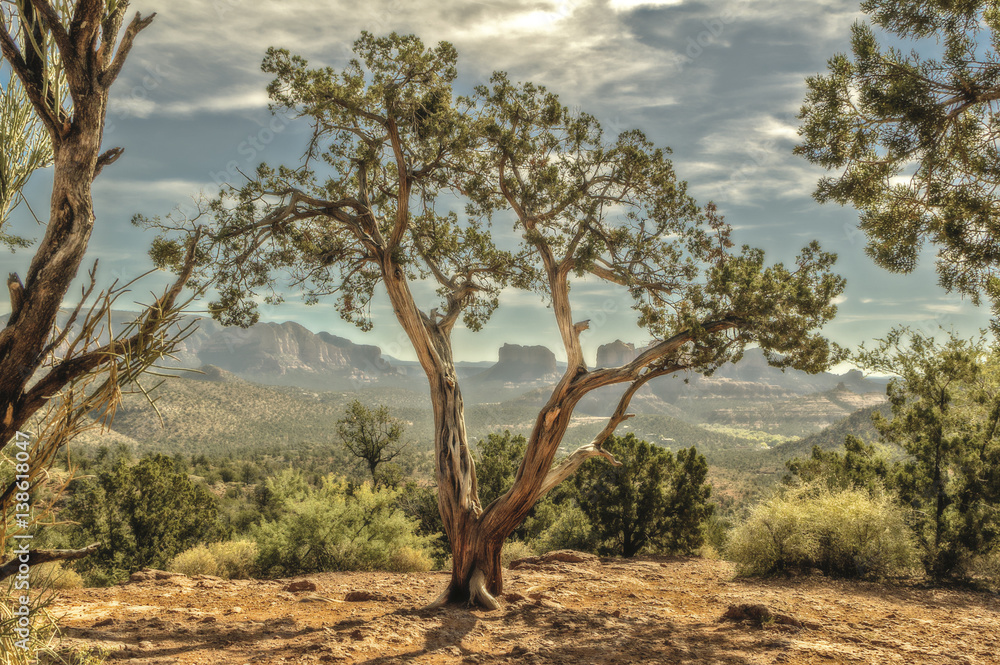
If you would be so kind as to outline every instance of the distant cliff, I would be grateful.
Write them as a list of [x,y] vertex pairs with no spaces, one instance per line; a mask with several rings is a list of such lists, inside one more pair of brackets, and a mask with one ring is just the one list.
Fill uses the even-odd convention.
[[[314,333],[296,323],[259,323],[249,328],[225,327],[205,317],[197,322],[198,328],[183,341],[168,366],[194,368],[210,365],[245,380],[267,384],[296,386],[316,390],[356,390],[375,383],[426,392],[426,381],[416,362],[391,362],[377,346],[361,344],[326,332]],[[787,400],[841,388],[858,394],[884,393],[887,380],[867,377],[855,370],[842,375],[827,373],[811,375],[795,370],[784,371],[770,366],[759,349],[748,349],[740,363],[723,365],[710,377],[684,373],[651,381],[636,397],[634,405],[640,412],[673,413],[684,399],[696,399],[708,410],[710,400]],[[469,403],[505,400],[558,381],[561,369],[553,352],[544,346],[525,346],[507,343],[500,347],[496,364],[460,363],[457,368],[465,398]],[[618,366],[631,361],[647,347],[619,340],[598,347],[595,368]],[[583,412],[605,413],[614,391],[606,391],[579,406]],[[133,312],[112,311],[111,322],[116,335],[136,316]],[[226,380],[227,375],[211,370],[202,380]],[[64,326],[69,311],[61,315],[59,324]],[[720,404],[719,409],[732,409],[732,404]],[[108,335],[102,334],[99,340],[106,343]],[[0,315],[0,327],[7,317]]]
[[599,368],[620,366],[632,361],[636,357],[637,353],[634,343],[626,343],[620,340],[615,340],[613,343],[601,345],[598,349],[595,367]]
[[[217,369],[203,376],[202,380],[221,380],[230,373],[244,379],[261,383],[288,385],[331,390],[354,389],[387,377],[396,377],[398,372],[376,346],[356,344],[347,339],[324,332],[314,333],[294,322],[274,323],[259,323],[249,328],[225,327],[208,318],[200,318],[196,324],[197,328],[178,346],[173,358],[163,363],[169,367],[197,368],[203,366],[211,366]],[[120,335],[135,317],[135,313],[115,310],[110,317],[115,336]],[[70,312],[63,310],[58,321],[59,325],[65,325]],[[109,340],[105,330],[98,338],[103,344]],[[7,316],[0,316],[0,326],[6,320]],[[215,374],[221,369],[228,374]]]
[[543,346],[524,346],[513,344],[505,344],[500,348],[498,363],[471,378],[475,381],[480,382],[515,383],[527,383],[554,378],[557,372],[556,358],[552,351]]

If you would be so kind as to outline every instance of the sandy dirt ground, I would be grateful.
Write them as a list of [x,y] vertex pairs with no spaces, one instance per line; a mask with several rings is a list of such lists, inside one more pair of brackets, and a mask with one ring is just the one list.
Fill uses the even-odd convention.
[[[873,663],[927,663],[985,665],[1000,664],[1000,597],[994,594],[906,585],[847,582],[812,576],[764,580],[737,579],[727,562],[694,558],[645,558],[630,560],[588,558],[579,562],[560,561],[524,564],[506,573],[503,609],[490,612],[457,606],[433,610],[420,609],[443,590],[448,574],[328,573],[290,580],[238,581],[146,574],[147,579],[105,589],[81,589],[64,592],[55,607],[64,627],[63,646],[102,648],[110,663],[148,664],[407,663],[557,663],[570,665],[648,663],[711,664]],[[726,612],[740,617],[740,605],[763,605],[772,616],[724,620]]]

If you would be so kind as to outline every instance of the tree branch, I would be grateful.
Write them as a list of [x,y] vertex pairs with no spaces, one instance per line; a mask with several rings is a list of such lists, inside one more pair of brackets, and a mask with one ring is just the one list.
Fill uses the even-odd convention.
[[98,68],[105,69],[110,61],[112,56],[119,32],[129,5],[129,0],[120,0],[113,13],[109,14],[104,20],[102,24],[102,30],[101,45],[97,53]]
[[470,280],[464,283],[454,291],[448,295],[448,300],[449,306],[448,310],[441,320],[439,326],[446,334],[450,334],[453,328],[464,308],[464,300],[477,291],[482,289]]
[[36,113],[49,131],[54,140],[61,136],[62,129],[55,116],[46,104],[41,88],[34,78],[16,43],[9,33],[7,24],[0,24],[0,52],[20,81],[23,88]]
[[[577,377],[573,387],[574,393],[580,396],[602,387],[634,380],[640,377],[642,370],[678,351],[683,345],[696,340],[696,335],[690,330],[684,330],[646,350],[628,364],[615,368],[602,368]],[[714,334],[739,327],[741,319],[731,316],[718,320],[705,323],[700,326],[701,334]]]
[[100,173],[104,167],[112,164],[120,158],[124,152],[124,148],[119,147],[115,147],[100,155],[97,161],[93,176],[94,180]]
[[107,6],[105,0],[78,0],[74,14],[70,23],[69,32],[71,39],[76,40],[81,52],[80,56],[95,41],[101,28],[103,16]]
[[78,318],[84,304],[90,297],[93,291],[96,287],[96,275],[99,259],[95,259],[94,264],[88,274],[89,282],[87,286],[83,287],[81,297],[73,311],[67,320],[59,334],[44,348],[40,355],[43,357],[47,356],[51,351],[59,346],[65,339]]
[[124,341],[113,341],[93,351],[65,359],[59,363],[31,388],[24,396],[23,407],[29,416],[42,406],[67,383],[84,374],[123,355],[130,355],[147,344],[151,336],[169,315],[181,291],[193,272],[195,251],[202,231],[199,227],[192,239],[185,257],[184,267],[173,284],[147,311],[148,315],[134,334]]
[[676,363],[657,369],[652,369],[643,374],[631,384],[621,397],[615,411],[601,432],[588,444],[579,448],[555,467],[551,469],[544,479],[538,497],[539,499],[575,472],[587,459],[597,456],[603,456],[616,466],[621,466],[613,455],[602,448],[603,444],[614,432],[621,423],[635,415],[626,412],[634,395],[651,379],[685,369],[685,365]]
[[544,479],[538,494],[539,500],[570,476],[588,459],[598,456],[604,456],[613,466],[622,466],[620,462],[609,452],[600,447],[600,443],[592,442],[579,448],[553,468],[549,472]]
[[94,543],[84,548],[76,550],[32,550],[27,553],[16,556],[0,567],[0,582],[18,573],[21,564],[36,566],[45,563],[56,561],[74,560],[83,558],[93,553],[100,547],[100,543]]
[[397,203],[396,220],[389,239],[388,248],[396,248],[400,243],[409,225],[409,195],[411,182],[399,133],[394,119],[390,118],[387,123],[387,127],[396,162],[399,190],[397,196]]
[[141,13],[137,12],[126,29],[116,53],[110,64],[98,75],[98,82],[108,89],[121,72],[136,37],[140,32],[151,24],[157,13],[150,14],[147,18],[142,18]]
[[59,50],[64,56],[63,60],[68,66],[72,56],[76,55],[73,43],[61,20],[59,15],[48,0],[30,0],[31,4],[34,8],[41,16],[50,32]]
[[7,282],[10,298],[11,312],[9,316],[7,326],[11,325],[15,322],[20,311],[24,296],[24,287],[17,273],[10,273]]

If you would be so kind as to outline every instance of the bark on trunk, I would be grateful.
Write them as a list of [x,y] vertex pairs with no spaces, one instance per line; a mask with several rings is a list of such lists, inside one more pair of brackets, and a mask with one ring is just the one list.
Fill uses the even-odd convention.
[[0,404],[4,407],[0,419],[0,450],[34,413],[23,404],[26,384],[44,361],[43,353],[64,297],[82,262],[95,220],[90,189],[98,154],[99,132],[74,132],[62,142],[54,155],[54,177],[49,220],[41,246],[31,263],[25,280],[21,303],[16,320],[12,319],[0,334]]
[[144,18],[138,12],[119,38],[118,34],[130,2],[123,0],[112,9],[95,0],[79,2],[72,17],[62,17],[47,3],[25,3],[17,12],[22,25],[38,25],[58,48],[73,109],[68,113],[54,88],[45,93],[46,57],[30,44],[11,35],[6,20],[0,27],[0,53],[22,84],[36,114],[48,130],[52,142],[54,175],[49,218],[44,238],[34,256],[17,298],[18,306],[0,333],[0,451],[4,448],[38,408],[37,401],[29,403],[25,398],[25,388],[44,360],[46,346],[61,305],[83,259],[95,221],[90,187],[100,169],[116,160],[121,153],[119,148],[100,155],[109,89],[121,71],[137,34],[151,23],[154,15]]
[[436,468],[438,488],[438,505],[453,557],[452,577],[448,586],[435,603],[470,602],[494,609],[499,607],[495,598],[503,589],[500,555],[503,543],[520,521],[484,521],[478,493],[474,462],[468,443],[464,413],[464,403],[454,367],[449,330],[416,309],[402,270],[391,260],[391,252],[386,252],[382,259],[383,279],[397,318],[412,343],[428,379],[434,417]]

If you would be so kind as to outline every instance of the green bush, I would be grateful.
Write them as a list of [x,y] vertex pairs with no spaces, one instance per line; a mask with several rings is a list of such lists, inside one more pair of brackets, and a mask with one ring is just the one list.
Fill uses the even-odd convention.
[[250,579],[256,574],[256,561],[258,554],[258,547],[256,543],[250,540],[234,540],[210,544],[208,548],[210,553],[215,559],[217,563],[217,570],[216,575],[225,579]]
[[[534,536],[531,541],[538,554],[554,550],[569,549],[588,552],[596,550],[598,543],[590,521],[585,513],[574,500],[559,504],[543,501],[537,504],[533,515],[526,520],[525,529]],[[534,531],[535,525],[544,525],[543,529],[535,535]]]
[[204,545],[200,544],[181,553],[174,557],[167,566],[167,570],[190,576],[199,575],[212,575],[227,579],[246,579],[252,577],[255,571],[258,549],[255,542],[246,540],[221,542]]
[[189,576],[200,575],[218,575],[219,564],[216,558],[207,546],[200,544],[177,555],[168,563],[167,570]]
[[88,588],[98,588],[109,587],[128,578],[128,572],[120,569],[116,570],[107,570],[103,568],[96,567],[84,571],[83,576],[84,586]]
[[162,568],[176,555],[198,543],[214,538],[216,526],[218,501],[206,488],[191,481],[185,473],[177,472],[172,458],[158,454],[143,459],[131,466],[123,457],[93,478],[80,478],[71,484],[71,494],[60,517],[75,524],[54,535],[56,547],[78,547],[97,541],[101,546],[92,554],[75,565],[91,582],[118,582],[142,567]]
[[280,503],[277,519],[265,521],[251,532],[259,547],[258,566],[263,575],[287,576],[305,573],[344,570],[389,570],[400,564],[398,552],[406,548],[425,553],[429,558],[433,537],[417,535],[417,522],[407,517],[398,506],[398,490],[383,488],[375,490],[365,483],[349,494],[346,481],[330,476],[326,477],[319,488],[308,486],[297,473],[291,471],[269,482],[273,495]]
[[975,583],[981,584],[995,592],[1000,591],[1000,546],[989,552],[975,555],[969,555],[961,561],[961,567],[964,574]]
[[737,572],[742,575],[766,575],[792,570],[820,569],[827,574],[845,577],[875,579],[908,572],[917,561],[917,552],[907,525],[905,512],[883,491],[854,489],[834,490],[818,485],[805,485],[788,489],[757,506],[746,521],[734,528],[727,543],[726,556],[737,564]]
[[622,437],[611,436],[604,444],[604,448],[615,456],[621,464],[613,467],[603,459],[592,459],[584,463],[573,478],[579,494],[579,504],[589,520],[596,538],[600,540],[599,553],[631,557],[643,552],[694,553],[703,543],[703,523],[714,513],[714,505],[709,502],[711,488],[706,481],[708,467],[706,459],[693,448],[679,450],[676,456],[666,449],[639,439],[631,432]]

